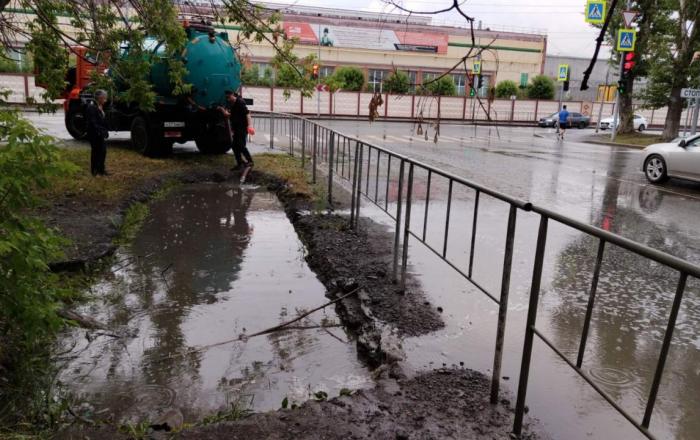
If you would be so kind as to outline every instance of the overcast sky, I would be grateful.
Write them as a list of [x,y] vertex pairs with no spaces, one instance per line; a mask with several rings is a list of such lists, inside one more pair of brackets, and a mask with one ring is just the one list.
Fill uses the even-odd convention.
[[[531,31],[535,30],[548,34],[548,54],[588,57],[593,53],[597,31],[584,21],[585,0],[465,0],[463,10],[468,14],[483,22],[484,28],[490,26],[497,28],[514,28],[511,30]],[[380,0],[272,0],[278,3],[293,3],[306,6],[315,6],[379,12],[398,12]],[[415,10],[432,10],[441,9],[451,4],[451,0],[403,0],[403,6]],[[465,23],[456,12],[452,11],[435,17],[436,22],[445,21],[455,23]],[[609,52],[605,48],[600,54],[604,56]]]

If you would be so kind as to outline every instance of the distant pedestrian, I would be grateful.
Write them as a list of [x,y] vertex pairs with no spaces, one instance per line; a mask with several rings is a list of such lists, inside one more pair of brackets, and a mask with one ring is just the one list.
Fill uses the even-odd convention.
[[253,135],[255,131],[252,125],[252,120],[245,101],[239,93],[228,90],[225,92],[227,104],[227,109],[226,113],[229,118],[232,132],[233,130],[232,141],[232,147],[236,163],[234,170],[240,169],[246,167],[252,167],[254,164],[250,153],[246,145],[248,134]]
[[570,114],[567,109],[567,105],[564,105],[558,116],[558,136],[560,140],[564,140],[564,137],[570,116]]
[[104,109],[104,105],[107,100],[107,92],[103,90],[96,90],[94,102],[90,102],[86,108],[87,130],[88,138],[91,145],[91,172],[94,177],[100,175],[104,176],[108,175],[105,169],[106,151],[106,146],[105,141],[108,137],[108,126]]

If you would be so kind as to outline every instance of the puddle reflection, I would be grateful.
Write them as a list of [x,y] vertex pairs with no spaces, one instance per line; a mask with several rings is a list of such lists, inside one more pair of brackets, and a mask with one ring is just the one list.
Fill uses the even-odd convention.
[[323,389],[332,397],[343,388],[356,389],[372,385],[366,369],[359,362],[351,336],[344,332],[333,309],[317,312],[288,331],[273,333],[200,351],[193,349],[262,330],[293,318],[300,310],[307,310],[325,302],[325,289],[305,263],[305,250],[276,197],[268,192],[199,184],[151,205],[151,215],[131,246],[118,250],[113,275],[92,287],[97,300],[80,312],[98,319],[122,338],[99,337],[76,328],[61,339],[65,348],[74,345],[60,378],[70,391],[91,403],[104,418],[111,417],[122,422],[148,419],[168,407],[180,408],[188,422],[232,403],[256,410],[277,409],[286,395],[290,401],[307,401],[309,394]]

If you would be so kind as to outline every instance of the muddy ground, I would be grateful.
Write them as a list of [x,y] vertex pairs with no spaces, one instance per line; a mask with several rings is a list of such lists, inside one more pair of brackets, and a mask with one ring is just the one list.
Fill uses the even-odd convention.
[[150,179],[134,191],[126,198],[109,202],[86,199],[76,194],[68,193],[37,210],[37,214],[44,220],[46,224],[59,230],[70,242],[64,250],[66,256],[61,260],[51,264],[52,269],[58,271],[79,269],[111,254],[118,248],[114,242],[127,209],[134,203],[145,202],[157,191],[167,183],[177,182],[186,183],[213,181],[221,182],[225,180],[228,169],[222,167],[205,172],[175,173],[161,177]]
[[[308,263],[328,289],[331,298],[350,292],[357,292],[335,305],[344,324],[358,335],[358,347],[370,367],[375,368],[378,385],[375,389],[334,398],[322,402],[310,401],[295,409],[256,414],[235,422],[225,422],[190,428],[175,434],[176,438],[195,439],[339,439],[369,438],[376,439],[491,439],[510,438],[512,414],[510,400],[505,400],[495,406],[488,403],[490,380],[482,374],[467,369],[437,370],[409,378],[400,367],[401,354],[400,335],[414,336],[435,331],[444,325],[436,308],[427,301],[414,280],[410,280],[405,291],[393,282],[391,270],[392,235],[382,227],[364,220],[358,233],[347,227],[347,219],[337,215],[310,213],[311,201],[301,196],[273,176],[253,172],[250,179],[277,193],[284,204],[288,215],[308,249]],[[50,223],[59,228],[75,242],[68,260],[56,265],[56,269],[72,268],[95,260],[113,251],[119,220],[131,203],[147,200],[165,180],[159,179],[150,182],[127,199],[108,206],[71,202],[68,196],[43,212]],[[57,438],[131,438],[111,425],[88,426],[78,423],[58,434]],[[174,176],[182,182],[220,181],[237,179],[237,175],[220,170],[207,173]],[[163,438],[164,431],[150,431],[150,436]],[[542,438],[529,433],[525,438]]]

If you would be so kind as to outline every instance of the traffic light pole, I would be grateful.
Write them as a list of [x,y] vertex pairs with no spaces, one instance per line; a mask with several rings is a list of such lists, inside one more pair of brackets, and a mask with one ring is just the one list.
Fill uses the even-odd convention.
[[[613,142],[615,141],[618,128],[618,124],[620,112],[621,95],[618,86],[618,90],[616,92],[616,99],[615,110],[613,118],[613,124],[611,136],[611,141]],[[624,61],[625,63],[624,55],[620,52],[620,69],[619,67],[621,81],[624,81]]]
[[[614,125],[612,129],[611,138],[612,143],[615,141],[618,128],[618,124],[620,112],[621,96],[618,88],[616,95],[616,102],[613,123]],[[625,54],[621,52],[617,52],[620,54],[620,66],[619,70],[620,74],[620,80],[624,82],[624,74]],[[628,11],[631,6],[631,0],[626,0],[626,7]],[[610,11],[611,13],[615,11]]]

